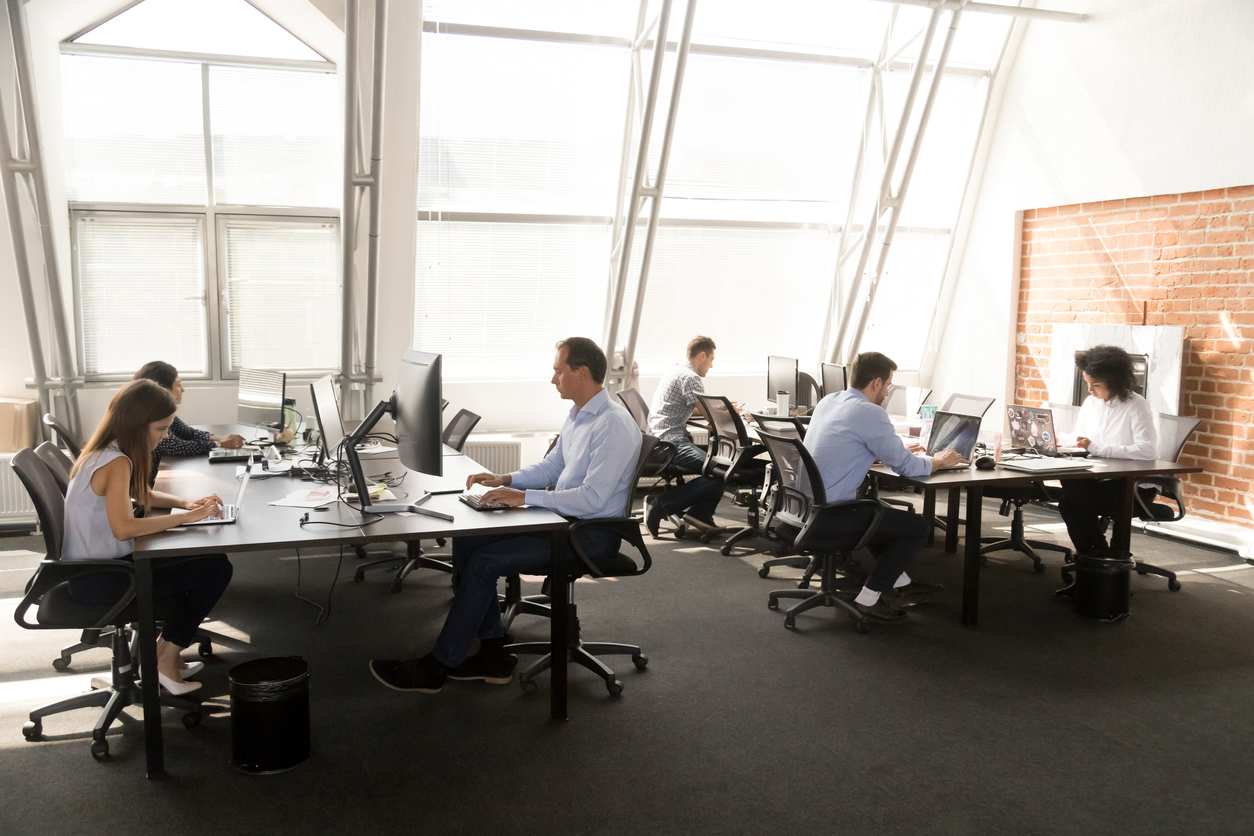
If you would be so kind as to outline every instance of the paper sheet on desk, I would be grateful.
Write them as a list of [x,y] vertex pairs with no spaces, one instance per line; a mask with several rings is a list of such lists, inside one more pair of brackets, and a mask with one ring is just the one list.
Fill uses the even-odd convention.
[[[329,504],[337,500],[337,492],[335,487],[324,487],[320,488],[297,490],[278,500],[267,503],[274,506],[313,508]],[[378,498],[371,498],[374,502],[396,500],[396,496],[389,490],[384,490]]]
[[380,444],[357,448],[358,455],[366,455],[383,453],[397,451],[396,447]]

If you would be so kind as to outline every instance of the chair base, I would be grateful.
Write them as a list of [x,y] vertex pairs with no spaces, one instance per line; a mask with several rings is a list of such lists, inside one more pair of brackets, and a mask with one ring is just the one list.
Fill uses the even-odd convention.
[[1166,578],[1168,582],[1168,589],[1173,592],[1181,590],[1181,585],[1177,579],[1176,573],[1148,564],[1136,560],[1135,570],[1138,575],[1143,576],[1149,574]]
[[[611,697],[621,697],[622,684],[616,677],[614,671],[601,661],[597,656],[630,655],[637,670],[645,670],[649,660],[639,646],[618,643],[600,642],[583,642],[580,636],[580,626],[577,609],[572,594],[569,599],[569,642],[567,648],[567,661],[586,668],[602,678]],[[539,658],[519,674],[520,685],[526,692],[537,690],[536,676],[552,666],[551,642],[525,642],[506,645],[507,652],[522,655],[540,654]]]
[[[815,558],[802,581],[806,583],[817,567],[821,574],[820,589],[816,590],[802,588],[771,591],[768,595],[768,609],[779,610],[779,599],[800,599],[797,603],[785,611],[784,627],[791,630],[796,628],[796,615],[812,609],[827,607],[841,611],[853,621],[855,629],[860,633],[868,632],[868,619],[852,604],[857,592],[851,589],[839,589],[836,585],[836,563],[833,555],[822,555]],[[841,565],[851,564],[851,558],[845,555]]]
[[[1032,559],[1034,572],[1043,573],[1046,568],[1037,551],[1051,551],[1063,553],[1065,564],[1072,561],[1072,549],[1052,543],[1025,539],[1025,525],[1022,509],[1024,503],[1009,499],[1004,502],[1014,504],[1010,538],[982,537],[980,542],[988,545],[981,545],[980,553],[982,557],[993,552],[1005,550],[1016,551]],[[1003,510],[1007,507],[1003,503]]]
[[762,578],[768,578],[770,575],[770,569],[777,566],[787,566],[792,568],[809,569],[813,563],[813,558],[803,555],[791,555],[793,556],[778,557],[765,560],[758,574]]
[[[414,545],[408,549],[408,554],[404,556],[394,555],[359,565],[354,573],[354,581],[361,582],[365,580],[365,572],[378,568],[396,568],[392,581],[391,588],[392,593],[399,593],[405,578],[417,569],[424,568],[447,573],[453,575],[454,571],[451,562],[429,557],[423,554],[421,548]],[[370,556],[361,546],[354,546],[358,559],[364,559]]]

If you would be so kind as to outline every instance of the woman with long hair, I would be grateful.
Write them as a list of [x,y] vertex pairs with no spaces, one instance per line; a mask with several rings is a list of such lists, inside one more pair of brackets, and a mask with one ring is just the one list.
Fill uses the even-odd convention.
[[[102,420],[75,463],[66,495],[63,559],[130,559],[135,538],[161,532],[185,522],[201,520],[219,514],[222,502],[216,494],[189,500],[151,489],[149,474],[152,452],[167,435],[177,405],[167,390],[150,380],[136,380],[121,389],[110,402]],[[171,694],[185,694],[201,686],[183,679],[183,671],[187,666],[180,654],[193,640],[196,631],[229,584],[233,569],[225,554],[214,554],[166,565],[154,564],[154,597],[185,599],[181,615],[166,621],[157,644],[158,680]],[[125,574],[104,572],[70,581],[70,595],[81,603],[110,604],[120,599],[131,583]],[[136,517],[132,501],[143,508],[180,508],[187,513]]]
[[[214,447],[240,449],[245,441],[242,436],[235,434],[217,436],[206,431],[194,429],[175,416],[166,436],[153,452],[148,484],[153,484],[161,461],[164,455],[181,457],[204,456]],[[153,361],[146,364],[135,373],[133,380],[147,379],[157,383],[169,392],[176,406],[180,405],[185,391],[178,370],[168,362]]]

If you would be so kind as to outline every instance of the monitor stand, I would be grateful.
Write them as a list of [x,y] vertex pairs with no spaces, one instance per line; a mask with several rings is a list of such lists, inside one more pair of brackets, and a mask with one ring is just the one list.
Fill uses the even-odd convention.
[[430,517],[452,523],[455,517],[445,513],[421,507],[433,495],[426,491],[414,503],[396,503],[374,504],[370,503],[368,485],[363,472],[356,447],[372,430],[385,414],[396,415],[394,398],[379,403],[354,431],[348,435],[342,443],[358,495],[362,512],[379,514],[398,513],[406,512]]
[[406,512],[428,516],[446,521],[452,522],[454,518],[450,515],[421,507],[433,496],[430,492],[424,491],[422,496],[411,503],[392,503],[370,504],[361,507],[364,512],[381,514]]

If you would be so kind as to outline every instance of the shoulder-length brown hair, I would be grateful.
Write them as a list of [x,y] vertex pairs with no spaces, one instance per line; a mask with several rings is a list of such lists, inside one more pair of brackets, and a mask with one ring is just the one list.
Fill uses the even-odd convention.
[[119,450],[129,458],[131,463],[130,487],[132,499],[146,506],[150,499],[149,486],[151,455],[147,442],[150,424],[169,417],[176,412],[176,404],[168,391],[154,381],[142,379],[133,381],[124,387],[112,398],[100,423],[84,447],[71,472],[76,475],[82,463],[92,454],[102,450],[116,442]]

